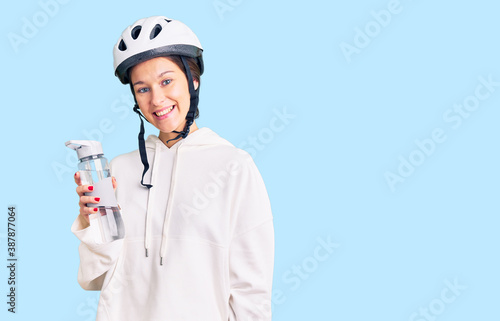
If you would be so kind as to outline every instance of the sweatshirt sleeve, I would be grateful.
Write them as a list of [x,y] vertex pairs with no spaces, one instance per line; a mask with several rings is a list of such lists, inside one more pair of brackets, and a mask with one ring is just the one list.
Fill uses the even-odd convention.
[[79,215],[72,225],[71,230],[80,241],[79,250],[80,263],[79,267],[77,280],[81,287],[86,290],[101,290],[106,273],[113,267],[117,260],[123,243],[123,239],[104,244],[97,244],[94,239],[91,227],[83,228],[82,222]]
[[[81,241],[79,247],[79,253],[80,261],[77,279],[81,287],[85,290],[101,290],[107,273],[115,264],[120,253],[123,243],[123,239],[117,240],[104,244],[98,244],[95,240],[95,230],[85,222],[79,214],[71,226],[72,233]],[[111,173],[113,170],[112,161],[110,165]]]
[[244,167],[240,180],[241,184],[239,189],[235,195],[233,206],[234,222],[232,239],[229,250],[229,259],[230,293],[229,301],[230,307],[229,321],[257,320],[264,321],[271,320],[271,301],[274,259],[274,232],[272,212],[266,188],[260,174],[252,159]]

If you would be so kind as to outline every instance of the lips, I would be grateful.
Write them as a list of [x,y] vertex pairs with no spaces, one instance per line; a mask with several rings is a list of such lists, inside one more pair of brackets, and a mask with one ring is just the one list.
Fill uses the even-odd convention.
[[171,105],[173,106],[170,106],[154,112],[153,113],[154,116],[159,119],[164,119],[168,117],[172,112],[175,109],[176,105]]

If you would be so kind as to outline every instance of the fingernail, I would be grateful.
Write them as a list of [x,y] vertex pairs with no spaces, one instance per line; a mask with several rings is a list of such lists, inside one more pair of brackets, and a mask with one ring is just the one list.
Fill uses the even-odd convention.
[[93,191],[93,186],[90,186],[87,188],[91,191]]
[[94,212],[97,212],[99,210],[96,208],[94,208]]
[[101,198],[97,197],[93,199],[95,199],[95,201],[99,202],[101,200],[99,199]]
[[75,173],[74,176],[76,178],[77,173]]

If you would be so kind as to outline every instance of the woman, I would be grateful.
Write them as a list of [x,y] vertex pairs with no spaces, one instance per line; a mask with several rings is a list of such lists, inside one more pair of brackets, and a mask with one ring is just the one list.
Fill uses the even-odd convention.
[[[99,204],[98,199],[83,194],[92,190],[92,186],[82,185],[78,173],[74,175],[80,202],[80,214],[73,224],[72,231],[81,241],[79,248],[80,256],[78,281],[84,290],[101,290],[96,320],[271,320],[271,296],[274,254],[274,234],[271,208],[263,181],[249,154],[237,148],[208,128],[198,128],[194,120],[198,115],[198,96],[203,69],[202,48],[195,34],[181,22],[159,16],[139,20],[125,30],[114,48],[115,75],[125,84],[130,84],[136,103],[134,110],[159,130],[158,136],[152,134],[145,141],[142,118],[138,150],[116,157],[110,164],[117,200],[120,205],[125,228],[125,238],[105,244],[96,244],[93,240],[88,215],[95,212]],[[96,207],[86,207],[85,203],[94,203]]]

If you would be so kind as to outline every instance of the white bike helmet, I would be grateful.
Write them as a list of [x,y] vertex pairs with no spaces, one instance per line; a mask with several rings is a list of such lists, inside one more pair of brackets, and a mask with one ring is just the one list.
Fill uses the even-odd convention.
[[139,63],[156,57],[173,55],[177,55],[191,57],[197,59],[200,69],[200,74],[203,74],[202,47],[197,37],[186,25],[179,21],[170,19],[164,16],[154,16],[139,20],[125,29],[113,50],[115,74],[123,84],[129,83],[129,69]]
[[[188,82],[190,97],[190,107],[186,117],[186,124],[183,131],[172,131],[179,134],[174,138],[169,140],[176,140],[181,137],[184,138],[189,134],[190,127],[194,120],[198,104],[199,87],[195,90],[193,84],[193,80],[190,69],[185,58],[190,57],[196,60],[200,69],[200,75],[203,74],[204,67],[203,63],[202,54],[203,49],[197,37],[186,25],[179,21],[168,18],[164,16],[152,16],[152,17],[141,19],[125,29],[113,49],[114,65],[115,74],[123,84],[130,84],[135,99],[134,91],[130,82],[130,72],[131,68],[140,63],[153,58],[175,55],[180,56]],[[141,184],[151,189],[152,185],[143,183],[144,176],[149,168],[145,146],[144,133],[144,124],[142,118],[147,119],[141,114],[137,101],[133,109],[139,116],[141,123],[140,133],[138,138],[140,155],[144,168]]]

